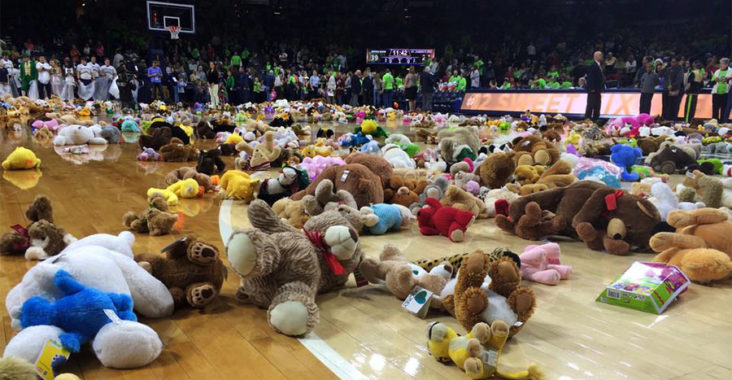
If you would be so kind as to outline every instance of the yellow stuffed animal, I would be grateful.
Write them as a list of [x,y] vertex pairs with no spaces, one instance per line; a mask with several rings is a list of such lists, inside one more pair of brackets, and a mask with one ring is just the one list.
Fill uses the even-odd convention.
[[20,170],[31,169],[40,167],[41,160],[37,158],[34,152],[29,149],[22,147],[17,147],[2,163],[3,169],[10,170]]
[[451,361],[464,371],[470,379],[486,379],[494,377],[508,379],[521,379],[540,380],[544,378],[543,372],[533,365],[526,370],[515,372],[501,372],[498,368],[498,362],[500,358],[502,349],[508,337],[510,327],[503,321],[497,320],[490,326],[482,322],[476,324],[466,336],[460,336],[450,327],[440,322],[430,324],[428,332],[428,347],[432,356],[442,363]]
[[221,178],[220,182],[221,192],[222,195],[227,198],[240,199],[248,202],[254,199],[254,194],[258,185],[260,180],[255,178],[251,178],[248,173],[238,170],[228,170]]
[[240,142],[244,141],[242,137],[237,133],[231,133],[226,139],[224,142],[224,144],[233,144],[235,145],[239,143]]
[[147,194],[150,199],[153,195],[158,194],[163,196],[167,202],[169,206],[176,206],[179,202],[179,198],[193,198],[199,195],[201,188],[193,178],[188,178],[190,179],[180,180],[164,189],[156,188],[149,188]]

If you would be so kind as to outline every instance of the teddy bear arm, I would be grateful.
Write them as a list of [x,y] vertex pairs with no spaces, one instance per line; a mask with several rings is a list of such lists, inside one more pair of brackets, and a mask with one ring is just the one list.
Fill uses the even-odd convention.
[[271,325],[278,331],[286,335],[295,336],[299,336],[309,333],[319,322],[319,309],[315,301],[315,289],[303,282],[297,281],[282,284],[275,293],[268,311],[268,318]]
[[610,194],[611,194],[616,190],[609,188],[599,188],[593,192],[591,196],[586,200],[581,208],[574,217],[572,221],[572,227],[576,227],[579,223],[586,222],[592,222],[605,210],[605,197]]

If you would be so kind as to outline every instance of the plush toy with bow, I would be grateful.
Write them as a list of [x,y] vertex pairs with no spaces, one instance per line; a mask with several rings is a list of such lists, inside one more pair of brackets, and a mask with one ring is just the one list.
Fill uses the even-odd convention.
[[226,252],[231,267],[242,279],[236,296],[240,301],[268,309],[267,316],[270,325],[277,331],[289,336],[301,336],[310,332],[319,322],[319,310],[315,300],[316,294],[343,287],[348,278],[363,258],[363,253],[359,247],[357,229],[337,211],[327,211],[308,220],[300,231],[279,218],[263,200],[255,200],[249,206],[247,212],[253,228],[236,229],[227,242]]

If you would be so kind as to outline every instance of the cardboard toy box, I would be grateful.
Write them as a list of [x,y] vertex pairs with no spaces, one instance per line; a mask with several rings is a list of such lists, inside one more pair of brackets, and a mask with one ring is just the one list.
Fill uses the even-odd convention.
[[631,308],[651,313],[660,314],[682,293],[689,287],[689,279],[678,267],[661,263],[651,262],[635,262],[618,278],[608,285],[595,301],[609,304]]

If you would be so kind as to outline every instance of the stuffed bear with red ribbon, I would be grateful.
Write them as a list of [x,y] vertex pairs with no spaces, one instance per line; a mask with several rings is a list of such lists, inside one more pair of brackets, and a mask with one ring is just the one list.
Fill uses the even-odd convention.
[[527,240],[540,240],[551,235],[562,235],[577,238],[585,242],[591,250],[604,250],[610,254],[623,255],[628,254],[633,247],[643,250],[648,248],[650,238],[660,225],[661,220],[660,213],[650,201],[594,181],[578,181],[566,187],[552,189],[522,197],[511,203],[508,216],[498,214],[495,219],[498,227]]
[[268,309],[268,321],[275,330],[288,336],[302,336],[312,331],[319,322],[319,309],[315,301],[316,294],[340,288],[344,285],[364,256],[360,248],[357,230],[348,218],[335,210],[326,211],[309,219],[299,231],[277,216],[264,200],[255,200],[248,206],[248,217],[253,227],[236,229],[228,239],[226,251],[230,266],[242,279],[236,295],[240,301]]

